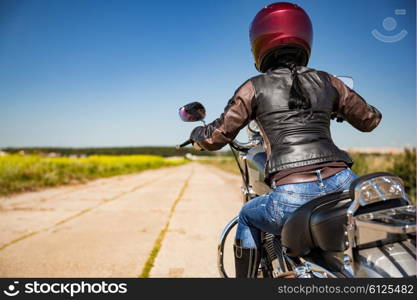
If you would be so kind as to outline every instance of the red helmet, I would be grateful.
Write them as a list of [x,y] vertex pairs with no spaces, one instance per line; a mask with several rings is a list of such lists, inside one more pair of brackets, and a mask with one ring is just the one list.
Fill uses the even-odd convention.
[[306,12],[300,7],[295,4],[284,2],[280,2],[271,4],[261,9],[255,17],[250,27],[250,40],[253,54],[255,61],[255,66],[259,72],[264,72],[268,70],[267,58],[273,54],[276,56],[290,52],[296,54],[298,64],[303,65],[307,65],[311,50],[313,33],[311,21]]

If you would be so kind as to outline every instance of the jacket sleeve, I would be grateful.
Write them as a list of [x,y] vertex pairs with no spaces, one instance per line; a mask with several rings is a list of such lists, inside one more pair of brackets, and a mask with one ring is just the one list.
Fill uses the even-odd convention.
[[336,106],[335,111],[336,114],[343,119],[347,120],[352,126],[361,131],[365,132],[369,132],[376,128],[381,121],[382,115],[378,109],[366,103],[366,101],[358,94],[345,85],[342,81],[333,75],[329,75],[331,82],[332,86],[338,91],[339,95],[339,100]]
[[196,127],[191,134],[191,139],[195,142],[202,148],[209,151],[219,150],[234,139],[242,128],[247,125],[252,118],[252,103],[255,93],[255,92],[252,82],[249,80],[244,83],[235,93],[233,97],[229,101],[222,115],[211,123],[205,126]]

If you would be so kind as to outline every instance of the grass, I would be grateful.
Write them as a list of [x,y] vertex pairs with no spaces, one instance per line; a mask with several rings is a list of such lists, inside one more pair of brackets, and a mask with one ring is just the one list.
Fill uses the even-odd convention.
[[390,172],[393,166],[395,159],[400,156],[397,154],[374,154],[358,153],[350,154],[354,162],[352,169],[357,175],[361,176],[369,173],[378,172]]
[[160,156],[148,155],[131,155],[119,156],[97,155],[81,158],[56,157],[52,158],[35,155],[24,156],[18,155],[8,155],[0,157],[0,195],[8,195],[16,193],[36,190],[41,188],[57,186],[66,184],[81,183],[93,179],[131,173],[168,166],[173,166],[182,164],[187,161],[183,159],[166,159]]
[[201,163],[214,166],[219,168],[225,171],[236,174],[240,174],[238,167],[234,158],[235,157],[212,157],[210,158],[198,159],[198,162]]

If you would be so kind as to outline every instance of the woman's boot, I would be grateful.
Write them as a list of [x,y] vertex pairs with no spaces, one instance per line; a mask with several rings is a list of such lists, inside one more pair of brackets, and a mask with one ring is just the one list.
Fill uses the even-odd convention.
[[243,248],[241,240],[235,240],[234,249],[235,262],[236,278],[256,278],[260,261],[260,251],[256,248]]

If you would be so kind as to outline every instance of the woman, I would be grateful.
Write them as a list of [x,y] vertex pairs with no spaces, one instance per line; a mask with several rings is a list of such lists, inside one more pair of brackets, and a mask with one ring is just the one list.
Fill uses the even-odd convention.
[[303,9],[294,4],[282,2],[272,4],[262,9],[253,20],[250,30],[250,39],[256,67],[262,74],[248,80],[237,90],[220,117],[208,125],[195,128],[190,136],[196,147],[211,151],[219,149],[233,140],[241,129],[252,120],[256,120],[264,140],[264,147],[267,154],[266,179],[273,189],[271,193],[253,199],[243,206],[240,213],[234,248],[235,255],[236,277],[255,277],[259,263],[260,235],[261,231],[279,234],[286,219],[297,208],[318,196],[347,189],[356,176],[350,169],[353,162],[347,153],[341,150],[333,143],[330,132],[330,119],[347,120],[356,129],[366,132],[372,131],[380,122],[381,114],[377,109],[369,105],[356,93],[335,77],[327,73],[306,67],[310,56],[312,39],[312,27],[310,19]]

